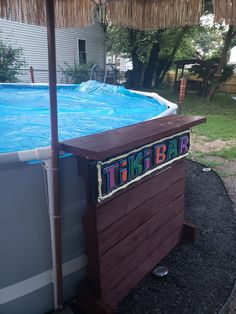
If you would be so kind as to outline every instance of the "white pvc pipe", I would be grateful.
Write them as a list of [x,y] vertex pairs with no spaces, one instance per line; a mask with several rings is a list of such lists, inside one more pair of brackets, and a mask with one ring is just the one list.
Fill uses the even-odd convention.
[[47,177],[47,184],[48,202],[49,216],[50,226],[51,242],[52,262],[52,278],[54,290],[54,306],[56,309],[57,305],[57,291],[58,283],[57,285],[56,266],[57,265],[56,258],[56,251],[55,232],[54,234],[55,226],[54,212],[53,191],[53,185],[52,174],[53,170],[52,165],[52,159],[48,159],[43,162],[45,166]]
[[50,147],[40,147],[33,150],[19,151],[18,154],[19,160],[24,162],[28,161],[37,160],[46,160],[51,158],[52,154],[52,148]]
[[39,161],[50,159],[52,155],[52,151],[51,147],[41,147],[31,150],[20,151],[11,153],[1,153],[0,156],[0,164],[18,163],[20,162]]

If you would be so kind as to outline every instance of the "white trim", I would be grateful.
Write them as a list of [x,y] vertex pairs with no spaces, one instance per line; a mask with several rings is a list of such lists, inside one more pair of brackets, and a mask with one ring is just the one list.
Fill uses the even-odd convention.
[[[0,305],[14,300],[18,298],[22,297],[39,289],[52,283],[52,268],[46,271],[37,275],[11,285],[0,289]],[[85,255],[82,255],[67,262],[62,265],[63,277],[70,275],[70,274],[85,268],[87,263],[87,259]]]
[[97,162],[98,187],[98,202],[100,202],[107,198],[112,196],[115,193],[126,188],[127,187],[131,184],[138,181],[147,176],[151,174],[157,170],[162,168],[173,163],[173,162],[181,159],[185,157],[189,154],[188,152],[185,154],[177,157],[154,168],[146,172],[130,181],[107,194],[103,196],[102,193],[101,186],[102,188],[102,180],[101,169],[102,165],[105,165],[113,162],[117,160],[122,159],[126,157],[132,153],[135,153],[152,146],[158,143],[163,142],[166,140],[185,134],[190,134],[190,130],[186,130],[177,134],[175,134],[169,137],[164,138],[159,140],[143,146],[137,149],[135,149],[127,153],[113,158],[109,160],[103,162],[101,161]]
[[168,110],[166,110],[158,115],[158,116],[148,119],[151,120],[165,116],[176,114],[177,114],[178,106],[178,105],[160,96],[159,94],[151,92],[146,92],[134,90],[128,90],[131,92],[142,95],[150,97],[155,99],[162,104],[166,105],[167,109]]

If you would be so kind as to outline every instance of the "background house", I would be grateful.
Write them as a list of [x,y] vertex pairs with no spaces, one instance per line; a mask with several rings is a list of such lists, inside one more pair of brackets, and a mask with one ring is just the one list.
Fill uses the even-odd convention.
[[230,51],[230,56],[229,60],[227,64],[230,65],[234,65],[235,67],[236,63],[236,46],[234,46]]
[[126,57],[127,56],[120,55],[122,54],[116,55],[112,55],[108,54],[106,57],[106,62],[109,64],[114,64],[119,71],[124,72],[129,71],[127,70],[132,70],[133,68],[131,59]]
[[[23,50],[24,56],[27,63],[27,68],[22,70],[20,80],[24,82],[31,82],[29,71],[31,65],[34,69],[35,83],[48,83],[48,68],[47,45],[47,36],[46,27],[36,26],[0,19],[0,38],[6,43],[10,44],[14,47],[21,47]],[[75,62],[86,63],[91,62],[99,64],[100,67],[105,68],[105,48],[104,31],[102,27],[98,22],[93,25],[77,29],[57,29],[56,32],[57,60],[57,65],[63,67],[64,62],[71,64]],[[58,83],[63,83],[64,79],[58,66]]]

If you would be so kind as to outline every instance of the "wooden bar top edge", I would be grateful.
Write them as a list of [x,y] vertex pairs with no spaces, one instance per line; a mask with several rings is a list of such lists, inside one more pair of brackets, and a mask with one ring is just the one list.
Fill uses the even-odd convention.
[[181,132],[199,124],[206,122],[206,117],[197,116],[170,115],[172,116],[167,116],[150,120],[143,122],[128,126],[103,132],[93,134],[60,142],[60,150],[80,156],[89,159],[96,160],[104,160],[118,154],[124,153],[126,151],[131,150],[144,145]]

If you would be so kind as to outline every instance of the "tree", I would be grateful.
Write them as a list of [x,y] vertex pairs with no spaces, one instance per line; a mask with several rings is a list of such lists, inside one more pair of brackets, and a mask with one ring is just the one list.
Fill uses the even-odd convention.
[[0,41],[0,82],[19,82],[19,80],[17,77],[20,73],[21,68],[26,66],[26,63],[24,58],[22,49],[20,48],[14,48],[10,45],[5,44],[1,39]]
[[127,82],[129,86],[137,88],[144,87],[146,88],[157,87],[161,84],[167,72],[172,65],[175,59],[190,58],[198,57],[199,53],[197,47],[197,39],[201,37],[206,31],[204,27],[181,27],[177,28],[153,31],[138,31],[131,29],[113,26],[111,25],[107,27],[107,51],[113,54],[124,54],[132,59],[133,63],[133,70],[128,72],[128,78]]
[[225,36],[224,45],[220,57],[216,73],[215,74],[209,89],[207,96],[207,100],[210,102],[212,99],[215,93],[219,87],[222,80],[222,76],[223,70],[226,64],[227,60],[227,56],[232,43],[236,35],[236,27],[235,27],[232,25],[230,25],[227,32]]
[[[208,87],[213,81],[218,68],[219,58],[213,58],[206,60],[200,64],[197,64],[193,66],[190,70],[190,72],[196,75],[200,78],[202,79],[203,83],[202,90],[200,91],[202,96],[206,97],[208,92]],[[224,82],[232,76],[233,72],[233,68],[230,66],[225,65],[223,69],[222,74],[220,78],[220,84]]]
[[[215,93],[219,87],[221,82],[222,82],[222,74],[224,73],[224,69],[226,65],[227,60],[227,56],[230,48],[233,46],[236,34],[236,29],[233,25],[229,25],[227,33],[225,35],[222,51],[220,55],[219,61],[216,72],[209,88],[208,91],[206,99],[207,99],[210,103]],[[213,13],[213,1],[211,0],[204,0],[205,12],[205,14]],[[224,25],[220,25],[221,31]]]

